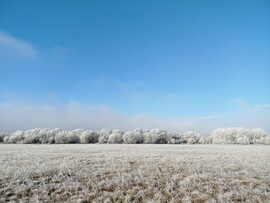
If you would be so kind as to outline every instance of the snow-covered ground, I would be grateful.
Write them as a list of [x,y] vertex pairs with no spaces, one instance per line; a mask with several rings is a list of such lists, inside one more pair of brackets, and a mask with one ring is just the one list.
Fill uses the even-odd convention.
[[27,202],[150,202],[266,202],[270,202],[270,147],[265,145],[166,145],[98,144],[78,145],[74,144],[66,145],[45,145],[0,144],[0,202],[14,201]]

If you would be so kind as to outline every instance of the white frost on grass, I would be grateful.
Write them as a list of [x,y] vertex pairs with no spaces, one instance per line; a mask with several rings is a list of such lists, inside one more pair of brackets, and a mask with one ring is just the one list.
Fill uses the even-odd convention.
[[0,150],[0,202],[65,202],[69,203],[78,201],[87,203],[94,202],[270,202],[270,146],[256,145],[243,146],[239,145],[151,145],[117,145],[113,144],[105,145],[38,145],[31,145],[11,144],[9,145],[1,145]]

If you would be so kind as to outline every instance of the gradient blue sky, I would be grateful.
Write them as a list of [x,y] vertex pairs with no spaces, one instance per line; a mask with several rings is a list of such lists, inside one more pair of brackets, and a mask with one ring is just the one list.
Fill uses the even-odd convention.
[[188,129],[207,132],[216,127],[240,126],[247,127],[262,127],[270,131],[270,1],[266,0],[251,1],[245,0],[211,1],[188,0],[184,1],[63,1],[39,1],[35,0],[19,1],[0,0],[0,128],[6,130],[40,127],[85,128],[99,129],[108,127],[125,129],[158,127],[173,130],[184,130]]

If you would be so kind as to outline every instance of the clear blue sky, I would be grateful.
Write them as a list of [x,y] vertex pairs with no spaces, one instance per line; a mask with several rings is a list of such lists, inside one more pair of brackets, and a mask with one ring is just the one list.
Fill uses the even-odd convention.
[[[64,109],[61,113],[73,111],[75,115],[88,119],[87,114],[98,108],[98,112],[109,111],[126,118],[143,115],[152,119],[165,119],[169,123],[172,119],[183,122],[187,119],[209,117],[213,116],[242,119],[247,115],[252,119],[270,121],[269,113],[270,95],[270,1],[266,0],[251,1],[245,0],[211,1],[190,0],[182,1],[76,1],[59,0],[52,1],[19,1],[0,0],[0,98],[2,117],[0,127],[9,129],[23,126],[2,122],[14,118],[24,118],[31,113],[36,114],[37,109],[47,107],[54,111],[50,116],[60,114],[58,109]],[[41,121],[34,124],[29,117],[26,127],[55,127],[57,123]],[[91,125],[91,118],[88,125],[73,125],[76,127],[103,128],[111,125]],[[122,128],[140,127],[140,125],[127,125]],[[8,109],[14,113],[13,118],[7,118],[10,113]],[[257,127],[265,127],[264,123],[257,123]],[[82,106],[91,108],[88,113]],[[116,127],[122,127],[120,119]],[[71,108],[75,102],[77,110]],[[148,127],[159,127],[157,123]],[[220,121],[220,127],[227,126]],[[241,125],[233,122],[228,125]],[[195,121],[195,130],[199,122]],[[113,116],[112,120],[118,119]]]

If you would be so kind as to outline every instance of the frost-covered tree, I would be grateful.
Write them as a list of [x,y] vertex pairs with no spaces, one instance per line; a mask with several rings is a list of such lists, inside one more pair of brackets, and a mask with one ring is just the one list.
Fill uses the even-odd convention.
[[144,131],[140,129],[136,129],[132,131],[125,132],[123,136],[123,142],[126,144],[140,144],[144,142]]
[[24,137],[24,132],[20,130],[17,130],[17,131],[10,133],[10,135],[5,137],[4,140],[5,143],[23,143]]
[[196,144],[196,140],[192,137],[190,137],[189,139],[188,137],[187,143],[190,144]]
[[254,144],[264,144],[265,139],[267,136],[267,134],[263,129],[259,128],[254,128],[256,129],[251,129],[250,132],[251,143]]
[[46,129],[42,129],[39,131],[39,135],[38,133],[40,143],[44,144],[43,143],[51,144],[55,143],[55,137],[57,133],[61,131],[59,128],[52,129],[48,128],[44,128]]
[[0,131],[0,142],[9,143],[39,144],[51,144],[56,143],[60,144],[77,143],[108,143],[112,144],[116,143],[137,144],[143,143],[152,144],[180,144],[184,143],[193,144],[199,143],[200,144],[244,144],[242,145],[251,144],[270,144],[270,136],[261,128],[250,129],[242,128],[218,128],[212,131],[211,136],[205,138],[196,132],[190,131],[185,132],[184,134],[157,129],[147,130],[136,129],[125,133],[119,130],[104,129],[99,132],[98,133],[90,130],[77,129],[69,131],[64,131],[57,128],[53,129],[47,128],[37,128],[35,129],[31,129],[24,131],[19,130],[9,133]]
[[74,129],[76,130],[68,131],[60,131],[56,134],[55,139],[55,143],[60,144],[70,144],[79,143],[80,141],[80,134],[84,131],[81,129]]
[[169,138],[167,131],[159,129],[155,128],[157,129],[153,129],[145,133],[145,143],[148,144],[164,144],[169,142],[170,141]]
[[109,136],[112,132],[112,130],[110,129],[103,129],[97,134],[99,134],[99,138],[98,143],[108,143]]
[[97,133],[93,131],[89,130],[85,130],[87,131],[83,131],[80,135],[80,143],[84,144],[91,143],[96,143],[98,142],[98,138],[99,138]]
[[[235,130],[235,134],[236,134],[235,136],[236,144],[240,144],[245,145],[252,143],[251,142],[250,130],[248,129],[242,128],[238,128],[236,129]],[[235,142],[232,143],[235,144]]]
[[113,144],[119,144],[123,142],[123,135],[124,133],[122,131],[118,130],[113,130],[111,134],[110,134],[108,139],[108,143]]
[[81,133],[85,130],[81,129],[74,129],[76,130],[69,131],[67,134],[68,139],[68,143],[79,143],[80,141],[80,137]]
[[265,137],[265,139],[264,144],[269,145],[270,145],[270,136],[269,136]]
[[199,142],[201,138],[202,137],[200,133],[195,132],[191,131],[188,131],[184,133],[183,136],[183,143],[194,144],[199,143]]
[[55,137],[57,133],[61,131],[59,128],[52,129],[48,128],[40,129],[41,128],[37,128],[35,129],[31,129],[27,130],[24,132],[24,136],[25,138],[23,143],[28,144],[51,144],[55,143]]
[[207,142],[206,138],[202,136],[201,137],[198,142],[200,144],[206,144]]
[[184,139],[183,141],[183,135],[180,133],[172,132],[168,132],[169,142],[171,144],[179,144],[183,143]]
[[4,142],[4,138],[9,135],[8,133],[4,131],[0,131],[0,142]]
[[206,139],[206,144],[212,144],[212,138],[213,137],[210,136],[206,137],[205,141]]
[[258,128],[254,129],[236,128],[219,128],[214,130],[211,134],[210,138],[212,139],[212,143],[215,144],[266,144],[267,137],[269,137],[266,132],[262,129]]
[[55,143],[58,144],[63,144],[68,143],[67,132],[63,131],[61,131],[57,133],[55,137]]
[[214,144],[226,144],[227,140],[226,142],[226,129],[222,128],[217,128],[219,129],[215,129],[211,134],[212,142]]
[[27,144],[34,144],[41,143],[40,139],[39,138],[39,133],[40,129],[28,129],[30,130],[26,130],[24,133],[24,138],[25,136],[24,143]]
[[99,141],[97,142],[102,143],[109,143],[113,144],[114,143],[122,143],[123,139],[123,134],[125,134],[121,131],[116,129],[117,130],[103,129],[99,132]]
[[237,138],[237,144],[247,145],[250,144],[250,138],[249,140],[248,136],[245,136]]

